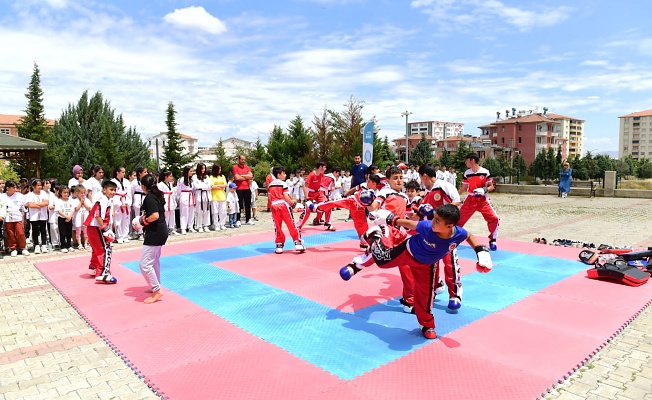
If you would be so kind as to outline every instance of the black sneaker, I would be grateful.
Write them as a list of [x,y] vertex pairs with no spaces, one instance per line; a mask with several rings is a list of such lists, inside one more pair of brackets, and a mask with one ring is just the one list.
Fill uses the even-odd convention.
[[413,304],[409,304],[402,296],[399,300],[400,304],[404,305],[403,306],[403,311],[406,313],[415,314],[414,306]]

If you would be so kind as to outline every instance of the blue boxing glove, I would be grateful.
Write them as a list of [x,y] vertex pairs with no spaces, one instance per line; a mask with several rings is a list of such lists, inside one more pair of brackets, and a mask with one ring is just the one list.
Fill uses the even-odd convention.
[[420,205],[416,211],[417,215],[422,219],[430,219],[434,214],[434,209],[431,204],[427,203],[425,203]]
[[375,199],[375,195],[373,191],[369,190],[364,190],[360,192],[359,197],[359,201],[362,205],[367,206],[371,205]]

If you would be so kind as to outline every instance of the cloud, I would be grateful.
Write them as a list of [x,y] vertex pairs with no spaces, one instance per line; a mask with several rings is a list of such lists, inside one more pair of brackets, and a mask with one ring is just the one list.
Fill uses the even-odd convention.
[[573,9],[565,6],[556,8],[541,6],[535,8],[531,7],[527,9],[509,6],[499,0],[413,0],[410,6],[420,10],[430,16],[430,21],[438,25],[443,30],[450,30],[463,29],[480,24],[490,24],[494,27],[496,19],[502,20],[507,24],[517,28],[521,31],[525,31],[557,25],[569,18]]
[[221,34],[227,31],[226,25],[220,20],[209,13],[201,6],[193,6],[181,9],[175,9],[175,11],[167,14],[163,17],[164,21],[181,28],[194,30],[198,30],[217,35]]

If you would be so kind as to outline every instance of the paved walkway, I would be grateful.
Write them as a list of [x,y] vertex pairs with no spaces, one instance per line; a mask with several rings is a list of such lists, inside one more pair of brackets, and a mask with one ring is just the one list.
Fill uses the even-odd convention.
[[[34,267],[33,262],[49,259],[76,256],[77,253],[66,255],[56,254],[7,257],[0,262],[0,399],[153,399],[158,398],[94,332],[77,313]],[[550,242],[556,238],[571,239],[598,244],[645,246],[652,245],[652,236],[647,218],[652,214],[652,200],[629,199],[577,198],[560,199],[548,196],[495,195],[493,202],[501,218],[501,238],[530,241],[535,237],[544,237]],[[548,399],[652,399],[652,309],[648,308],[581,368],[543,398]],[[202,237],[226,236],[273,230],[269,213],[260,213],[261,221],[256,225],[228,231],[172,237],[170,242],[187,241]],[[486,226],[480,216],[474,216],[466,226],[475,234],[482,237],[486,232]],[[115,246],[116,251],[140,246],[140,242]],[[335,213],[336,221],[345,218],[343,210]]]

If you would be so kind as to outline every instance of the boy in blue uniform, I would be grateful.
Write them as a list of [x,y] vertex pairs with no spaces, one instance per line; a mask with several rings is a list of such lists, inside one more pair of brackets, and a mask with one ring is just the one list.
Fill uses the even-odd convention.
[[[340,275],[344,280],[348,280],[363,268],[375,263],[382,268],[389,268],[408,265],[413,275],[414,307],[417,318],[421,326],[424,337],[431,339],[436,339],[434,318],[431,308],[435,277],[434,264],[464,241],[474,248],[478,256],[477,270],[482,273],[489,272],[493,266],[487,247],[479,245],[471,233],[456,225],[460,217],[459,209],[455,205],[448,204],[436,207],[433,220],[415,221],[400,218],[387,210],[379,210],[374,213],[376,227],[371,228],[366,234],[370,243],[370,250],[368,255],[355,257],[352,262],[340,270]],[[386,247],[382,238],[388,230],[381,225],[386,225],[416,230],[416,234],[392,247]]]

